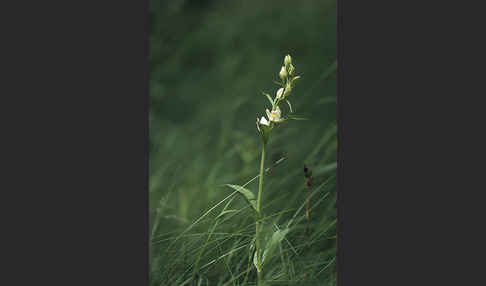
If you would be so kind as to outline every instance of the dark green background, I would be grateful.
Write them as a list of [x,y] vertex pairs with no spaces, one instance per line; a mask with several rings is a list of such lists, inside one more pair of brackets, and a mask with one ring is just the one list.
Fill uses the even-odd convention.
[[[267,167],[283,156],[287,158],[264,182],[263,204],[267,215],[287,209],[296,209],[305,199],[303,165],[308,163],[314,171],[316,186],[327,179],[333,181],[328,190],[332,194],[318,206],[311,217],[320,217],[312,223],[314,233],[325,233],[321,228],[326,227],[336,218],[335,209],[336,118],[336,1],[179,1],[149,1],[149,91],[150,229],[152,242],[181,231],[230,192],[219,186],[226,183],[244,184],[258,173],[261,143],[255,124],[255,119],[264,115],[269,101],[260,93],[264,91],[274,95],[278,87],[272,82],[277,79],[284,56],[290,53],[298,74],[302,77],[293,90],[290,100],[296,112],[307,117],[308,121],[293,121],[274,132],[268,146]],[[184,271],[190,268],[193,253],[188,245],[201,243],[204,237],[196,241],[184,241],[187,252],[172,255],[163,252],[165,243],[150,243],[151,283],[155,285],[170,285],[176,275],[185,276]],[[313,252],[292,258],[297,267],[320,263],[319,252],[328,258],[335,256],[336,241],[316,239]],[[213,286],[225,281],[224,275],[230,275],[222,262],[202,274]],[[316,271],[307,273],[306,280],[314,274],[316,281],[333,284],[335,274],[333,266],[318,273],[322,266],[317,264]],[[194,233],[208,231],[209,224],[203,222],[194,229]],[[289,239],[297,243],[301,236],[297,230],[289,234]],[[325,229],[326,237],[335,232],[335,226]],[[286,276],[288,280],[304,278],[304,273],[297,273],[294,278]],[[171,262],[176,257],[186,256],[183,261]],[[280,218],[279,224],[285,222],[290,214]],[[207,261],[218,253],[208,252]],[[252,184],[248,188],[255,192],[258,185]],[[245,206],[239,200],[235,206]]]

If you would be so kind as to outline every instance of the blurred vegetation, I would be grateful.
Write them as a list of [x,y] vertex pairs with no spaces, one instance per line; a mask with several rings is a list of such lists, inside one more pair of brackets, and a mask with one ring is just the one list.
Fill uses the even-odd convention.
[[[227,1],[151,0],[149,6],[149,116],[150,276],[151,285],[236,285],[253,285],[256,275],[252,269],[245,282],[250,236],[254,231],[252,213],[238,196],[231,203],[231,209],[241,210],[229,219],[217,225],[201,258],[201,266],[212,263],[199,270],[196,281],[188,282],[201,247],[225,203],[217,207],[186,233],[187,228],[232,191],[220,186],[227,183],[243,185],[258,174],[261,142],[255,126],[255,119],[264,115],[269,103],[261,91],[274,95],[278,86],[271,81],[277,80],[284,55],[291,54],[298,74],[302,76],[289,98],[297,114],[305,114],[307,121],[293,121],[273,132],[268,147],[266,167],[283,157],[287,158],[264,177],[263,210],[267,216],[280,212],[270,223],[284,226],[305,201],[307,193],[303,171],[305,163],[313,170],[313,178],[309,235],[305,235],[306,219],[302,211],[298,214],[299,222],[281,246],[279,257],[265,270],[271,285],[335,285],[336,221],[336,92],[336,1],[286,1]],[[257,193],[256,180],[246,187]]]

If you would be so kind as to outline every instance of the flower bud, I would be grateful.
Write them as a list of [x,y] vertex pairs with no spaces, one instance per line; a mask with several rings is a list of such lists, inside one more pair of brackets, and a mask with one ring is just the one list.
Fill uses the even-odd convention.
[[282,81],[286,79],[288,75],[285,67],[283,66],[282,65],[279,75]]
[[292,89],[290,84],[288,83],[286,86],[285,90],[283,94],[283,98],[285,98],[289,96],[291,92]]
[[280,88],[277,92],[276,94],[276,98],[278,99],[282,98],[283,92],[284,92],[284,88]]
[[291,57],[290,55],[286,55],[284,59],[284,61],[285,67],[286,67],[288,68],[291,63]]
[[293,76],[291,75],[293,75],[295,70],[294,66],[290,63],[289,70],[289,75]]

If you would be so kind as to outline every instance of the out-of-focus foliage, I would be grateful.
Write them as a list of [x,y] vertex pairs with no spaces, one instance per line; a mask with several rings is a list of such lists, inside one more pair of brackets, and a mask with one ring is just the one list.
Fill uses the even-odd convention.
[[[165,252],[169,241],[160,241],[177,235],[231,191],[220,186],[228,183],[242,185],[258,173],[261,141],[255,127],[255,119],[264,115],[269,104],[262,91],[275,95],[278,86],[271,81],[277,80],[284,55],[290,54],[301,78],[294,88],[290,99],[295,112],[306,116],[310,120],[289,122],[287,127],[275,131],[267,147],[267,166],[284,156],[286,160],[268,174],[264,181],[263,210],[267,215],[287,209],[295,211],[305,200],[306,192],[302,166],[306,164],[313,168],[315,189],[327,180],[328,184],[317,191],[310,204],[318,204],[311,214],[312,243],[311,250],[302,249],[298,256],[291,250],[282,257],[289,259],[284,266],[276,261],[274,268],[277,273],[282,273],[282,279],[318,279],[324,283],[334,283],[335,271],[334,263],[319,273],[335,255],[335,226],[336,212],[335,208],[336,118],[336,2],[324,0],[288,1],[266,1],[248,0],[223,1],[153,0],[149,6],[149,98],[150,224],[151,238],[150,257],[152,285],[171,285],[178,274],[182,278],[197,258],[198,249],[206,236],[191,236],[178,241],[179,253]],[[199,273],[213,285],[228,281],[246,266],[230,260],[228,264],[218,261]],[[209,249],[201,259],[201,266],[237,246],[238,241],[229,239],[217,247],[218,235],[212,235]],[[241,232],[252,220],[250,211],[246,210],[232,217],[233,223],[220,224],[214,232],[225,233]],[[196,225],[188,234],[208,233],[217,211]],[[299,246],[304,236],[296,230],[288,233],[289,242]],[[278,217],[277,224],[287,222],[293,215],[291,211]],[[233,209],[241,208],[246,204],[235,198]],[[256,192],[256,185],[250,184],[247,188]],[[238,255],[247,255],[246,249]],[[253,228],[244,229],[250,234]],[[320,201],[327,191],[329,195]],[[305,227],[305,219],[300,222]]]

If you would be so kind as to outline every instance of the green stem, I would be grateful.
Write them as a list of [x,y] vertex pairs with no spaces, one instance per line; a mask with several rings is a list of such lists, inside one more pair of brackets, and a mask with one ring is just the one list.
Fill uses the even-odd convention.
[[257,209],[256,232],[256,248],[257,262],[259,267],[261,271],[257,271],[258,277],[258,286],[262,286],[263,285],[262,268],[261,254],[260,237],[260,229],[261,203],[261,199],[263,180],[264,165],[265,153],[265,142],[262,146],[262,151],[260,168],[259,181],[259,185],[257,201]]
[[262,149],[261,162],[260,166],[259,183],[259,187],[257,201],[257,212],[260,213],[261,199],[262,190],[263,180],[264,167],[265,149],[265,144],[263,144]]

